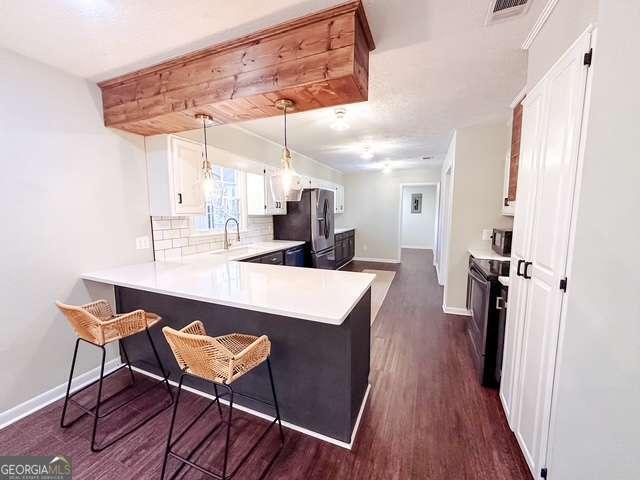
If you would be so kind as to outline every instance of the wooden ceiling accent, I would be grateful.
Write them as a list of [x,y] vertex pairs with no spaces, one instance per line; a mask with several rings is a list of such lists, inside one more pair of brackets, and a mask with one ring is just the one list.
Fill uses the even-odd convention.
[[143,135],[178,132],[201,127],[201,122],[194,117],[198,113],[209,114],[217,125],[282,114],[273,103],[279,98],[285,97],[296,101],[296,111],[301,111],[368,100],[368,69],[369,53],[375,46],[362,5],[359,0],[344,4],[293,20],[220,44],[178,57],[160,64],[99,83],[102,93],[105,126],[116,128]]

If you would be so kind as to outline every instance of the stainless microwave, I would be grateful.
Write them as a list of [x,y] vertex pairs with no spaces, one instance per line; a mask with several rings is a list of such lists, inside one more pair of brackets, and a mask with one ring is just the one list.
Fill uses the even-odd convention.
[[492,238],[492,247],[493,251],[503,256],[511,256],[512,230],[498,229],[494,228]]

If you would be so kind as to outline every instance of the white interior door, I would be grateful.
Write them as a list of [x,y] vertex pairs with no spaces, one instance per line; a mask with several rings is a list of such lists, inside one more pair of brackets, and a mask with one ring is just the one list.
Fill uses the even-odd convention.
[[538,168],[539,142],[541,127],[544,88],[541,86],[530,91],[524,103],[521,144],[518,174],[518,197],[514,221],[511,255],[510,282],[505,335],[500,395],[510,427],[515,430],[516,409],[518,393],[518,377],[525,313],[529,282],[518,274],[518,266],[522,272],[525,260],[529,259],[534,218],[536,185]]
[[587,75],[587,68],[583,63],[584,54],[589,50],[591,33],[585,33],[554,66],[543,79],[544,97],[542,129],[539,138],[538,173],[535,191],[535,206],[531,249],[529,257],[530,266],[526,272],[530,277],[525,310],[519,376],[517,419],[515,432],[524,454],[535,477],[539,477],[541,468],[545,465],[558,335],[563,303],[563,292],[558,285],[565,274],[570,234],[571,214],[573,206]]

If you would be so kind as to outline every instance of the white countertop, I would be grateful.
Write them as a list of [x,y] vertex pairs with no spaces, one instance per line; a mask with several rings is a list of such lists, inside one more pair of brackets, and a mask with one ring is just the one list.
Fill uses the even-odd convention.
[[371,274],[263,264],[235,261],[299,245],[305,242],[272,241],[234,249],[225,252],[214,252],[188,256],[173,260],[130,265],[82,274],[82,279],[201,301],[330,324],[340,325],[369,288],[375,277]]
[[496,260],[509,261],[511,257],[499,255],[495,252],[489,247],[476,247],[468,249],[468,253],[475,257],[475,258],[489,260]]
[[504,286],[509,287],[510,277],[506,276],[499,276],[498,279],[499,283],[500,283]]
[[346,228],[334,228],[334,234],[338,234],[346,232],[347,231],[354,230],[356,229],[352,227],[348,227]]

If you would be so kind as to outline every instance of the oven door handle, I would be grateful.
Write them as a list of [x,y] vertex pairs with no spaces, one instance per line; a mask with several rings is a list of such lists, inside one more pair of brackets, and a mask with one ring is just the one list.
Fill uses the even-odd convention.
[[471,278],[484,286],[486,286],[489,282],[488,280],[482,277],[473,270],[469,270],[469,275]]

